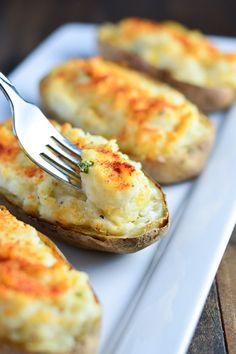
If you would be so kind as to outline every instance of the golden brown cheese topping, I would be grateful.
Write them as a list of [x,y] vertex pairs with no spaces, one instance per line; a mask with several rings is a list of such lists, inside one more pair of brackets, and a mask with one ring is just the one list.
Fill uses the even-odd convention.
[[67,123],[61,126],[55,123],[55,127],[70,140],[82,148],[82,159],[94,162],[87,173],[81,173],[82,190],[79,191],[53,178],[30,161],[16,143],[16,139],[13,135],[10,120],[0,125],[0,139],[1,143],[0,162],[0,191],[14,204],[22,208],[27,213],[47,221],[61,224],[62,226],[83,227],[90,231],[107,235],[122,236],[128,232],[130,236],[138,234],[144,229],[151,228],[158,218],[163,216],[166,212],[162,199],[162,193],[142,172],[140,164],[132,161],[125,155],[120,152],[115,141],[109,141],[104,138],[84,133],[81,129],[74,129]]
[[89,59],[80,59],[72,60],[56,68],[42,81],[41,90],[43,98],[47,106],[60,117],[93,133],[102,135],[108,138],[116,138],[122,150],[141,161],[146,159],[155,160],[160,156],[176,149],[187,146],[195,139],[200,139],[211,126],[208,120],[200,114],[197,108],[185,99],[183,95],[165,85],[153,81],[145,76],[100,58],[93,58]]
[[42,284],[36,280],[42,270],[45,275],[45,269],[42,267],[40,267],[19,261],[0,257],[0,291],[9,291],[21,292],[27,294],[31,296],[50,296],[59,295],[64,290],[64,286],[63,282],[57,282],[50,284]]
[[[68,289],[69,285],[65,271],[65,260],[60,256],[44,244],[38,236],[36,231],[30,226],[22,223],[17,220],[4,208],[0,208],[0,293],[11,291],[24,293],[29,296],[54,296],[59,295]],[[66,264],[67,271],[71,268]],[[62,275],[58,278],[58,272]]]
[[[118,30],[120,35],[111,39],[115,40],[115,44],[127,42],[129,44],[136,40],[143,35],[159,35],[165,33],[172,37],[174,41],[177,41],[182,48],[183,48],[185,52],[197,57],[200,59],[207,58],[210,56],[216,58],[223,54],[205,37],[198,31],[191,31],[179,24],[175,22],[169,21],[161,22],[157,22],[136,18],[130,18],[121,21],[118,25],[114,25],[113,31]],[[101,32],[101,38],[103,34],[103,26]]]
[[174,77],[181,80],[192,83],[212,86],[217,84],[236,87],[236,53],[224,53],[217,48],[204,36],[198,31],[189,29],[177,23],[169,21],[163,22],[157,22],[135,18],[129,18],[119,22],[118,24],[106,24],[102,26],[99,31],[99,39],[116,47],[135,54],[142,58],[150,64],[162,69],[169,70]]
[[[120,153],[111,149],[111,146],[104,144],[96,146],[96,145],[88,141],[87,136],[81,137],[78,141],[78,137],[75,133],[74,136],[72,135],[70,140],[82,149],[91,150],[96,153],[96,165],[99,165],[99,169],[102,171],[104,178],[107,178],[107,183],[112,184],[115,189],[128,189],[132,184],[132,175],[135,174],[136,169],[129,161],[125,160]],[[16,160],[18,155],[22,155],[22,151],[15,138],[12,133],[11,120],[0,126],[0,135],[1,139],[0,150],[0,161],[5,162],[10,162]],[[44,178],[45,173],[41,168],[35,165],[27,165],[25,168],[19,165],[17,169],[17,174],[31,178],[33,177],[40,181]],[[60,127],[55,123],[56,125],[66,137],[68,133],[73,132],[70,125],[65,123],[64,125]]]
[[49,240],[30,226],[19,221],[8,212],[5,208],[0,206],[0,341],[9,341],[19,346],[23,345],[29,352],[52,353],[62,353],[69,352],[76,347],[77,341],[91,328],[99,321],[101,312],[100,307],[89,285],[87,275],[72,268],[54,247]]

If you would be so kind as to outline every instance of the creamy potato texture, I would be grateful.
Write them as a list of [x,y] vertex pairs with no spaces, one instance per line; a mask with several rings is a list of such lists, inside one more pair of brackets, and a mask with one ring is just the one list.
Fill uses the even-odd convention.
[[57,222],[63,226],[79,227],[106,235],[119,236],[128,235],[133,236],[152,228],[155,221],[165,213],[162,193],[142,172],[140,164],[132,161],[118,150],[115,140],[109,141],[104,138],[84,133],[81,129],[74,129],[68,124],[61,125],[55,124],[56,128],[66,137],[82,148],[82,159],[95,162],[90,168],[88,174],[81,173],[82,188],[81,192],[56,180],[31,162],[21,150],[18,145],[16,139],[13,135],[10,120],[0,125],[0,190],[12,203],[22,208],[26,213],[53,223]]
[[108,138],[116,138],[121,150],[139,161],[152,160],[150,161],[161,160],[170,153],[187,149],[194,143],[197,143],[206,137],[212,129],[211,123],[203,114],[180,93],[165,85],[152,80],[141,74],[100,58],[92,58],[88,59],[75,59],[61,65],[52,70],[47,77],[41,81],[41,96],[46,107],[59,118],[71,122],[74,126],[79,126],[93,134],[100,134]]
[[45,238],[32,227],[17,220],[4,208],[0,206],[0,341],[10,342],[16,345],[23,346],[30,351],[48,354],[69,352],[75,348],[78,341],[82,339],[85,334],[99,322],[101,314],[101,309],[89,285],[87,274],[74,270],[54,248],[49,246]]
[[194,30],[189,30],[185,27],[175,22],[155,22],[134,18],[130,18],[122,21],[117,24],[106,24],[102,26],[99,31],[99,39],[115,47],[137,55],[143,59],[148,63],[162,69],[168,70],[175,79],[199,85],[208,86],[228,86],[236,89],[236,53],[224,53],[216,48],[209,40],[198,31]]

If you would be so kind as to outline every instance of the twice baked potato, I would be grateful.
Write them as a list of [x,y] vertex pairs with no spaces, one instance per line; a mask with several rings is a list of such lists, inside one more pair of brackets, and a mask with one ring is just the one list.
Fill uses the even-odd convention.
[[101,315],[101,309],[97,299],[89,284],[87,275],[72,268],[57,248],[48,238],[31,227],[18,220],[4,207],[0,206],[0,354],[96,354],[99,340],[99,331]]
[[126,153],[133,159],[141,162],[143,166],[151,176],[161,183],[170,183],[179,182],[197,176],[203,169],[214,139],[214,129],[209,120],[192,104],[182,95],[168,86],[150,79],[144,75],[100,58],[92,58],[88,59],[77,59],[69,61],[55,68],[41,81],[40,89],[43,105],[48,112],[62,121],[69,121],[75,126],[81,127],[90,133],[102,135],[108,138],[116,138],[121,150]]
[[236,97],[236,53],[224,53],[216,48],[207,38],[197,31],[190,30],[183,26],[177,23],[168,21],[164,22],[156,22],[134,18],[129,18],[121,21],[117,24],[108,23],[101,26],[98,32],[98,41],[101,54],[107,59],[121,62],[125,62],[132,67],[146,73],[171,85],[183,93],[204,112],[211,112],[228,107],[232,104]]
[[142,172],[140,164],[132,161],[125,155],[118,151],[118,147],[115,141],[109,141],[104,138],[87,134],[79,129],[74,129],[68,124],[60,125],[55,123],[55,127],[65,136],[82,149],[82,159],[93,163],[88,170],[81,174],[81,182],[82,190],[80,191],[59,181],[45,172],[29,160],[20,148],[12,132],[11,121],[0,124],[0,192],[5,203],[10,210],[25,221],[29,222],[47,234],[60,238],[66,242],[84,248],[120,253],[135,252],[153,243],[166,231],[169,219],[165,197],[159,185],[155,183]]

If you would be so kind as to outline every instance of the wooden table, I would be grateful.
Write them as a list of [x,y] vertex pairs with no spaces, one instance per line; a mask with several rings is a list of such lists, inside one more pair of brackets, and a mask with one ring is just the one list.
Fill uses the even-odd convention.
[[[207,33],[236,36],[236,25],[235,21],[236,5],[235,0],[218,0],[212,8],[212,0],[199,0],[193,4],[188,0],[171,0],[163,2],[142,0],[136,1],[132,0],[115,2],[108,0],[99,1],[85,0],[74,0],[66,1],[58,0],[42,1],[38,2],[30,0],[0,0],[0,41],[1,45],[0,58],[0,70],[7,73],[11,70],[44,38],[53,30],[65,22],[100,22],[110,20],[116,20],[120,18],[134,15],[157,19],[174,18],[192,27],[200,27]],[[190,354],[211,354],[236,353],[236,229],[228,246],[207,300],[197,328],[188,352]]]
[[219,268],[216,277],[209,294],[191,344],[189,349],[188,354],[218,354],[225,353],[236,354],[236,228],[235,228],[230,240]]

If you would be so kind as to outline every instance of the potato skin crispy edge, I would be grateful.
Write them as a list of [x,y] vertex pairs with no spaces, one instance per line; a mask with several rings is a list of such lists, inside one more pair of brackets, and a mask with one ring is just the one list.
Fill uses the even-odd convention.
[[205,113],[209,113],[228,108],[233,103],[236,98],[236,93],[234,89],[227,87],[208,87],[196,85],[174,79],[168,71],[160,69],[149,64],[143,60],[137,55],[122,50],[100,40],[98,40],[98,45],[101,55],[106,59],[118,62],[122,62],[135,69],[145,73],[152,77],[168,84],[181,92],[192,102],[197,105],[200,110]]
[[96,234],[93,230],[89,230],[85,228],[74,227],[61,225],[58,223],[52,223],[27,214],[19,207],[11,203],[7,197],[1,191],[0,196],[0,200],[10,211],[14,215],[21,220],[30,224],[38,230],[50,237],[61,240],[67,243],[80,248],[101,251],[123,254],[136,252],[150,245],[159,239],[163,235],[166,233],[169,225],[169,215],[167,207],[165,195],[158,183],[153,181],[150,176],[149,178],[161,192],[162,196],[162,201],[164,204],[164,216],[157,221],[155,226],[152,229],[148,230],[141,235],[132,237],[126,236],[122,237]]
[[178,182],[182,182],[189,179],[196,177],[200,174],[204,167],[210,151],[214,142],[215,134],[213,129],[211,136],[209,136],[208,140],[202,141],[195,144],[188,149],[185,149],[180,155],[173,153],[169,155],[162,160],[158,161],[159,160],[152,161],[150,160],[142,161],[143,168],[152,176],[157,179],[160,183],[165,184],[172,184]]

